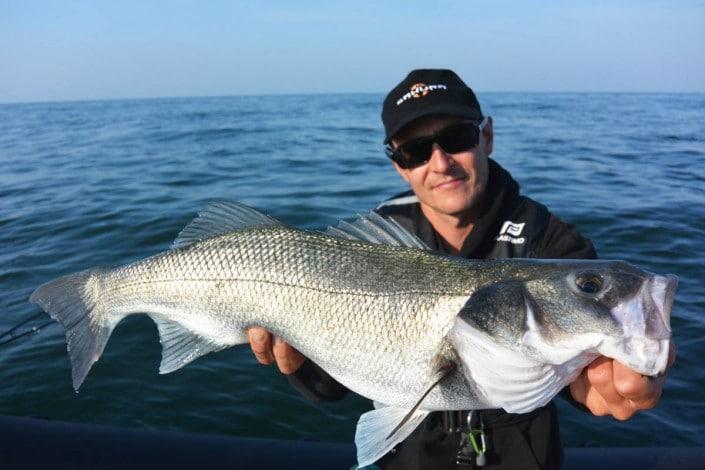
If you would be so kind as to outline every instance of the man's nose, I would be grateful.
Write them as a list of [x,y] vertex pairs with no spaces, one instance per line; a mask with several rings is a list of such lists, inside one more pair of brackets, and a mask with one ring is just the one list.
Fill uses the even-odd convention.
[[430,170],[437,172],[444,172],[448,170],[454,163],[452,155],[444,151],[442,147],[436,143],[433,143],[431,155],[429,160]]

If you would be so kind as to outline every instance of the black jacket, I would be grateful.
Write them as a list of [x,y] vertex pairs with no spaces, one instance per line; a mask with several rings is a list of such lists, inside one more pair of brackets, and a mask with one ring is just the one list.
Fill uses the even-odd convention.
[[[596,254],[591,242],[578,234],[572,227],[551,214],[545,206],[519,194],[519,186],[509,173],[490,159],[489,180],[480,217],[460,250],[461,257],[476,259],[515,258],[552,258],[593,259]],[[485,410],[473,413],[473,422],[477,423],[481,420],[485,427],[487,446],[487,465],[483,468],[560,468],[562,455],[555,405],[552,403],[527,414],[510,414],[500,410]],[[378,466],[387,469],[452,469],[473,467],[456,464],[466,415],[455,412],[434,412],[402,443],[378,462]],[[409,190],[381,204],[374,210],[384,216],[394,219],[434,250],[449,253],[450,249],[422,213],[418,200]],[[314,400],[335,400],[343,397],[348,391],[309,360],[298,371],[289,377],[292,384],[307,397]]]

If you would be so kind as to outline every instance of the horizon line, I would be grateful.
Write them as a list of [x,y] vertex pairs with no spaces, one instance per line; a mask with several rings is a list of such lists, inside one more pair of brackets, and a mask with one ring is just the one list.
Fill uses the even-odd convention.
[[[90,98],[67,98],[9,101],[0,101],[0,105],[45,104],[78,103],[122,101],[132,101],[198,99],[253,97],[315,96],[330,95],[379,95],[384,96],[385,92],[287,92],[277,93],[272,93],[232,94],[176,95],[172,96],[145,96]],[[566,91],[550,91],[534,90],[526,91],[516,90],[512,91],[502,90],[488,90],[484,91],[475,89],[476,94],[597,94],[629,94],[633,95],[644,94],[654,95],[659,94],[685,95],[690,94],[705,94],[705,91],[580,91],[576,90]]]

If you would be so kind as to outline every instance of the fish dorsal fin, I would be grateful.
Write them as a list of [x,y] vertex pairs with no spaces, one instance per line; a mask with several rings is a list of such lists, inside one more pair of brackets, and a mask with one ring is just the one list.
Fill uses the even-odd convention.
[[387,219],[375,212],[371,212],[365,215],[358,215],[358,218],[351,222],[341,221],[335,227],[328,227],[325,231],[326,234],[340,238],[355,240],[361,240],[377,244],[382,244],[394,246],[399,246],[430,250],[428,246],[417,237],[408,231],[400,224],[396,221],[392,219]]
[[180,233],[174,242],[172,248],[183,247],[199,241],[246,228],[255,227],[270,227],[281,226],[282,223],[271,217],[243,204],[222,200],[218,200],[209,203],[204,209],[199,212],[197,217],[188,224]]

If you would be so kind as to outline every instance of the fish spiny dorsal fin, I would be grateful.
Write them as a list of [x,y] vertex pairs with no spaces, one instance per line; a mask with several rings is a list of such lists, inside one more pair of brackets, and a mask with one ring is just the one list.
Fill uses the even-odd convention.
[[182,230],[174,242],[171,248],[177,248],[186,246],[199,241],[246,228],[257,227],[269,227],[282,226],[282,223],[271,217],[243,204],[221,200],[217,200],[210,203]]
[[365,215],[358,215],[358,218],[351,222],[341,221],[335,227],[328,227],[325,231],[326,234],[340,238],[355,240],[361,240],[377,244],[381,244],[416,248],[426,250],[431,250],[424,242],[408,231],[396,221],[392,219],[387,219],[375,212],[371,212]]

